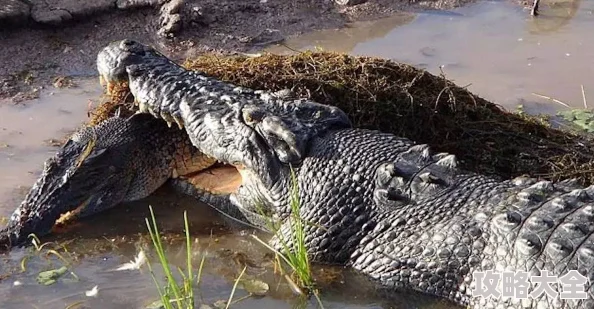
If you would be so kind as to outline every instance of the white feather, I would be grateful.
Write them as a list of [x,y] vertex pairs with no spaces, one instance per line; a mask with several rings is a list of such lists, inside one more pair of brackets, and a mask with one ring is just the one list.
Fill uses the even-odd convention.
[[90,290],[89,291],[85,291],[85,295],[88,297],[96,297],[98,294],[99,290],[97,285],[95,286]]
[[141,250],[135,258],[135,260],[121,265],[115,270],[119,271],[128,270],[133,270],[140,269],[141,266],[145,264],[147,260],[145,254],[143,250]]

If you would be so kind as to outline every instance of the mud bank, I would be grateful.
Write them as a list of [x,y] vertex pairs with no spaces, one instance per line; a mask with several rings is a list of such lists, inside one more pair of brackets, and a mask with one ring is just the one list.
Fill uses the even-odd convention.
[[351,22],[385,17],[399,11],[410,11],[426,8],[446,10],[466,4],[472,0],[391,1],[385,0],[354,1],[270,0],[250,0],[246,1],[224,0],[109,0],[87,1],[65,0],[0,0],[0,97],[0,102],[21,101],[35,97],[41,87],[49,85],[54,78],[61,76],[94,76],[95,57],[99,49],[111,41],[126,38],[136,39],[160,48],[170,57],[180,60],[206,51],[228,53],[259,50],[268,45],[281,42],[287,37],[322,29],[341,28]]

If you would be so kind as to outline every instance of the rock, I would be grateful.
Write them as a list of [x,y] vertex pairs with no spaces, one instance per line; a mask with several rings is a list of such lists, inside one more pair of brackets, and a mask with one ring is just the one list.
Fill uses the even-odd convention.
[[115,1],[111,0],[93,0],[89,1],[73,0],[45,0],[51,6],[59,9],[63,9],[67,11],[75,18],[88,16],[94,14],[111,10],[116,10]]
[[160,35],[170,37],[174,36],[184,28],[189,28],[202,26],[206,26],[216,21],[216,16],[206,13],[204,7],[195,3],[188,3],[183,0],[172,0],[163,5],[160,10],[160,16],[159,18],[160,28],[158,32]]
[[91,1],[69,0],[29,0],[32,5],[31,16],[34,20],[40,23],[55,25],[74,19],[78,19],[101,12],[115,9],[116,6],[114,0],[95,0]]
[[367,0],[334,0],[337,4],[345,6],[352,6],[361,4],[367,2]]
[[197,4],[193,4],[185,9],[184,16],[188,17],[188,20],[184,20],[184,24],[190,24],[194,26],[197,25],[208,25],[216,21],[216,16],[211,14],[207,14],[206,10],[201,6]]
[[161,26],[159,30],[158,31],[159,35],[164,36],[172,36],[178,33],[182,28],[182,23],[181,16],[178,14],[174,14],[170,15],[162,15],[160,24]]
[[29,5],[25,3],[18,0],[0,0],[0,24],[21,24],[27,22],[30,15],[30,9]]
[[51,25],[57,25],[72,19],[72,15],[68,11],[60,9],[52,10],[38,9],[34,7],[31,13],[33,20],[39,23]]
[[171,0],[162,6],[160,10],[160,14],[163,15],[169,15],[178,14],[181,12],[182,8],[185,4],[184,0]]
[[159,20],[160,28],[157,33],[162,36],[172,36],[178,33],[182,28],[183,22],[180,13],[182,11],[184,4],[184,0],[172,0],[163,5],[160,10],[160,15]]
[[128,9],[132,8],[149,7],[157,7],[165,3],[167,1],[165,0],[117,0],[116,5],[118,9]]

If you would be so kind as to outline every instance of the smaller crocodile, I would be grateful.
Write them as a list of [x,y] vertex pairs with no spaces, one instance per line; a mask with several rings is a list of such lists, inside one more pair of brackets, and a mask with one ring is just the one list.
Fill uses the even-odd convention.
[[[0,244],[7,246],[24,243],[31,232],[41,236],[49,233],[56,221],[63,215],[69,212],[81,217],[92,214],[104,209],[104,205],[114,205],[122,201],[139,199],[148,195],[165,183],[174,170],[211,165],[211,162],[200,161],[198,155],[195,161],[184,160],[194,156],[182,156],[182,152],[196,153],[183,132],[177,129],[170,129],[162,122],[149,115],[139,114],[127,120],[122,118],[112,118],[95,127],[86,127],[69,138],[56,154],[45,162],[41,175],[30,190],[21,204],[15,211],[0,236]],[[147,156],[151,151],[159,154],[154,156]]]

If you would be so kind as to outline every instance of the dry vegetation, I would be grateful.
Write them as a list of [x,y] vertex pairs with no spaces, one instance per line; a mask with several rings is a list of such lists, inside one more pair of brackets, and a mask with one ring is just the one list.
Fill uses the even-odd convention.
[[[551,128],[543,118],[510,113],[456,85],[441,76],[436,76],[410,66],[383,59],[351,56],[342,54],[322,52],[305,52],[294,56],[263,55],[259,57],[219,57],[215,55],[205,55],[184,64],[188,68],[202,71],[217,78],[250,88],[276,90],[290,88],[299,96],[308,97],[319,102],[338,106],[348,114],[357,127],[377,129],[431,145],[436,151],[446,151],[456,154],[467,169],[484,173],[499,175],[506,178],[521,175],[529,175],[553,180],[577,178],[584,184],[594,183],[594,142],[585,137]],[[117,98],[113,98],[94,112],[92,123],[105,119],[119,107],[122,113],[130,112],[132,104],[120,105],[126,93],[120,93]]]

